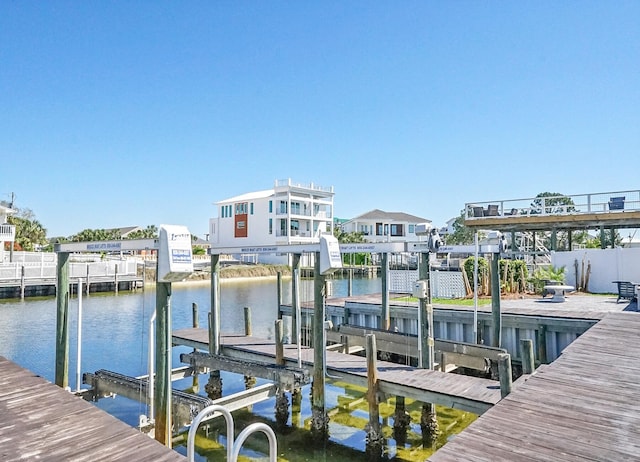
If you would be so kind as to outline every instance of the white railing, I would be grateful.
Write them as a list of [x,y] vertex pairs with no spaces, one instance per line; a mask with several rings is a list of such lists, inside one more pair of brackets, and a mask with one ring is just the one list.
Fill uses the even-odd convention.
[[[73,279],[91,277],[89,278],[114,277],[116,273],[116,267],[118,276],[133,276],[137,275],[137,263],[132,260],[122,260],[120,261],[110,261],[87,263],[69,263],[69,278]],[[56,263],[36,263],[15,262],[0,264],[0,282],[20,281],[22,279],[28,280],[49,279],[56,279],[57,275]]]
[[323,187],[319,185],[312,183],[295,183],[290,179],[284,179],[280,180],[275,180],[275,188],[290,187],[294,187],[307,189],[320,191],[327,192],[333,192],[333,187]]
[[539,216],[565,214],[569,215],[576,214],[586,214],[628,211],[640,211],[640,190],[619,191],[573,195],[564,195],[549,197],[538,197],[518,199],[468,203],[465,204],[465,217],[470,220],[480,218],[518,216]]
[[14,225],[4,224],[0,224],[0,242],[4,241],[5,242],[13,242],[15,239],[15,227]]

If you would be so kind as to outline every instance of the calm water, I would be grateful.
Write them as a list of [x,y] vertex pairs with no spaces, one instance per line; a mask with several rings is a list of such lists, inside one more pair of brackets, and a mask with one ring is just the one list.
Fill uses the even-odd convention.
[[[81,371],[86,372],[106,369],[133,376],[146,374],[149,319],[155,306],[155,288],[149,285],[145,292],[85,296],[83,302]],[[0,354],[51,381],[54,380],[56,311],[55,298],[15,301],[0,301]],[[365,437],[363,426],[367,422],[366,403],[353,407],[351,411],[333,416],[330,428],[331,439],[324,450],[306,450],[302,428],[310,415],[309,390],[308,386],[303,389],[302,414],[290,422],[292,429],[284,434],[278,434],[280,458],[291,461],[332,460],[336,462],[350,460],[367,460],[364,453]],[[223,281],[221,288],[222,331],[244,333],[243,307],[250,306],[252,311],[252,324],[254,335],[271,338],[276,315],[277,293],[275,280]],[[204,283],[173,284],[172,297],[172,321],[174,330],[192,326],[192,302],[199,304],[199,326],[206,327],[210,301],[210,284]],[[122,397],[101,399],[96,405],[132,426],[137,426],[139,415],[148,413],[146,406]],[[77,298],[71,300],[69,385],[76,389]],[[333,384],[326,390],[327,408],[332,409],[340,404],[360,398],[364,391]],[[273,399],[253,406],[252,414],[238,415],[239,420],[253,421],[258,418],[274,421],[274,403]],[[410,441],[402,448],[396,448],[394,441],[389,439],[389,459],[413,460],[424,455],[415,453]],[[222,373],[224,395],[244,390],[244,378],[236,374]],[[380,292],[380,279],[354,279],[353,294]],[[225,452],[212,441],[211,450],[197,460],[225,460]],[[347,292],[347,280],[333,280],[333,296],[345,296]],[[301,285],[301,298],[308,301],[313,298],[313,281],[303,281]],[[179,346],[173,349],[173,365],[178,367],[180,354],[191,350]],[[283,302],[290,303],[291,298],[289,280],[283,280]],[[185,389],[192,385],[192,378],[174,382],[174,388]],[[266,457],[248,449],[245,454],[250,457]],[[201,391],[207,380],[208,375],[201,375],[200,380]],[[176,451],[186,454],[186,450],[180,446]],[[244,428],[239,421],[235,428]],[[415,412],[420,412],[417,402]],[[419,428],[411,428],[419,434]]]

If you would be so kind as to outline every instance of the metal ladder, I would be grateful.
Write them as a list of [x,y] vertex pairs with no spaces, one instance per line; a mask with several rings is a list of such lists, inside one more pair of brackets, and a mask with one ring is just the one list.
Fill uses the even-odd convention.
[[238,436],[234,442],[234,422],[231,414],[225,407],[218,405],[210,405],[201,411],[193,420],[188,433],[187,444],[187,458],[188,462],[195,462],[195,438],[199,425],[204,419],[216,417],[216,413],[222,414],[226,421],[227,433],[227,462],[237,462],[241,447],[247,438],[253,433],[260,431],[264,433],[267,437],[269,442],[269,462],[276,462],[277,458],[277,441],[275,433],[268,425],[259,422],[251,424],[244,429]]

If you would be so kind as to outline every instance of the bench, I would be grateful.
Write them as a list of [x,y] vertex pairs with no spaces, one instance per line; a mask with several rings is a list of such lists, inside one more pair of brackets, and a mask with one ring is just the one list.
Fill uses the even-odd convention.
[[617,284],[618,296],[616,303],[617,303],[621,300],[627,300],[632,301],[637,298],[636,289],[636,284],[632,282],[628,281],[612,281]]
[[557,303],[560,302],[565,302],[565,292],[569,292],[575,290],[574,286],[564,285],[545,285],[543,289],[554,296],[548,301]]

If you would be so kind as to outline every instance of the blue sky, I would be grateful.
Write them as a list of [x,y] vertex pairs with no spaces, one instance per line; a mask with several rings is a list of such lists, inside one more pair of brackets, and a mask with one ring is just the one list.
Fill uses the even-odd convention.
[[187,225],[193,234],[206,234],[209,217],[215,216],[214,202],[246,192],[271,188],[278,178],[335,187],[335,216],[349,218],[376,208],[419,215],[440,225],[460,212],[466,202],[532,197],[543,190],[571,194],[639,189],[640,178],[640,1],[515,2],[495,1],[367,1],[65,2],[0,2],[0,200],[16,193],[16,207],[31,208],[50,236],[70,235],[83,229],[171,223]]

